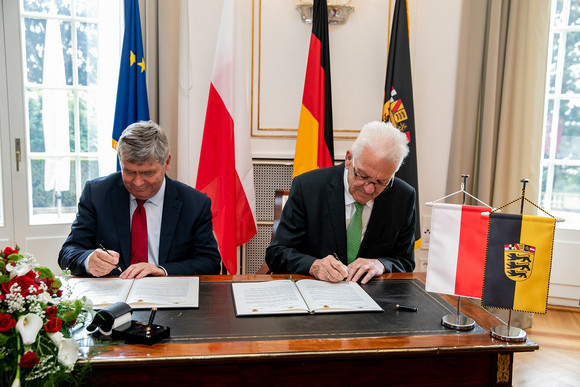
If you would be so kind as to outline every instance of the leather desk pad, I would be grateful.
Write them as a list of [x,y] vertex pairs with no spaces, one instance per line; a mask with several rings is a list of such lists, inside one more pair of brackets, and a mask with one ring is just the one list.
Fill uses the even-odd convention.
[[[233,299],[231,292],[231,282],[201,282],[199,298],[200,302],[198,309],[159,309],[155,318],[155,324],[169,326],[171,330],[171,337],[163,342],[184,343],[229,341],[251,341],[297,339],[330,338],[455,334],[480,334],[486,332],[477,325],[471,331],[458,331],[441,326],[441,316],[456,313],[456,309],[436,294],[425,292],[423,283],[414,279],[379,279],[360,286],[386,311],[382,312],[334,313],[307,315],[292,315],[235,317]],[[148,321],[149,311],[133,311],[133,320]],[[396,304],[418,307],[418,312],[398,311],[394,308]]]

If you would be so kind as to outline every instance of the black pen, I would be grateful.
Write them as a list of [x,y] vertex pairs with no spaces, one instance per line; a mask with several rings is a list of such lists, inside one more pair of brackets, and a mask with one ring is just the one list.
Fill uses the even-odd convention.
[[[101,244],[99,244],[100,248],[105,252],[111,256],[113,255]],[[122,272],[122,270],[117,264],[116,268],[121,272]]]
[[[333,256],[335,257],[337,261],[342,263],[339,258],[336,252],[333,252]],[[350,281],[346,280],[344,280],[348,283]]]
[[151,310],[151,312],[147,326],[146,334],[147,336],[151,336],[151,330],[152,326],[155,316],[157,309],[158,308],[154,307]]
[[417,312],[418,310],[418,308],[417,307],[401,305],[396,303],[395,308],[398,310],[414,312]]

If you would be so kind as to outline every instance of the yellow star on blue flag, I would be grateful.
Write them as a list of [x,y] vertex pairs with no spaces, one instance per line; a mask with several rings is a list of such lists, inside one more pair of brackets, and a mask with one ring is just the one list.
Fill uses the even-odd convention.
[[[138,0],[125,0],[125,27],[123,45],[121,56],[119,77],[114,122],[112,136],[112,146],[116,149],[119,138],[122,133],[127,126],[135,122],[150,120],[145,74],[145,63],[142,40]],[[141,58],[141,62],[137,62],[137,58]]]

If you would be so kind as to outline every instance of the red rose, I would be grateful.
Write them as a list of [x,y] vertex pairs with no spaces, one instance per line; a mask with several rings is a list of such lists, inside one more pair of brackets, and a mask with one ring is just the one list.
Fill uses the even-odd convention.
[[11,314],[4,314],[0,313],[0,332],[5,332],[7,331],[16,325],[16,321],[13,318]]
[[12,254],[17,254],[19,253],[18,250],[13,249],[9,247],[6,247],[3,252],[6,258],[10,256]]
[[47,318],[50,319],[56,316],[57,308],[56,304],[45,308],[45,313]]
[[[36,290],[38,289],[38,285],[28,276],[18,276],[15,277],[7,283],[6,282],[2,283],[3,290],[7,293],[10,293],[10,289],[14,283],[18,284],[21,290],[20,292],[24,298],[31,294],[36,294]],[[33,291],[31,293],[30,289],[31,285],[33,287]]]
[[28,351],[23,355],[22,356],[20,360],[19,365],[21,368],[31,368],[35,366],[39,361],[39,359],[36,354],[32,351]]
[[44,329],[48,332],[51,333],[55,333],[57,332],[61,329],[62,325],[62,321],[60,318],[53,317],[44,325]]

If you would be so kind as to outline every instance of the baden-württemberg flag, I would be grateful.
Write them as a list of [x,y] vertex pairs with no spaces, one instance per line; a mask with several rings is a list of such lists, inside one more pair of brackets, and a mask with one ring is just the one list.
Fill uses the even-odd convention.
[[482,305],[535,313],[545,313],[546,309],[550,276],[555,225],[555,219],[546,217],[492,213],[490,219],[482,301]]
[[143,50],[138,0],[125,0],[125,25],[124,36],[120,67],[118,86],[114,122],[112,136],[112,145],[115,150],[121,134],[127,126],[135,122],[150,120],[145,75],[145,62]]
[[396,175],[415,188],[417,192],[416,213],[415,248],[419,248],[421,235],[419,204],[416,145],[415,138],[415,129],[412,82],[410,57],[409,34],[409,24],[406,0],[396,0],[388,53],[388,58],[382,116],[383,121],[389,122],[406,134],[409,148],[409,154]]
[[309,49],[302,104],[300,115],[293,170],[293,177],[305,172],[319,168],[332,166],[334,161],[333,130],[330,73],[330,66],[327,4],[326,0],[315,0],[313,7],[313,24]]

